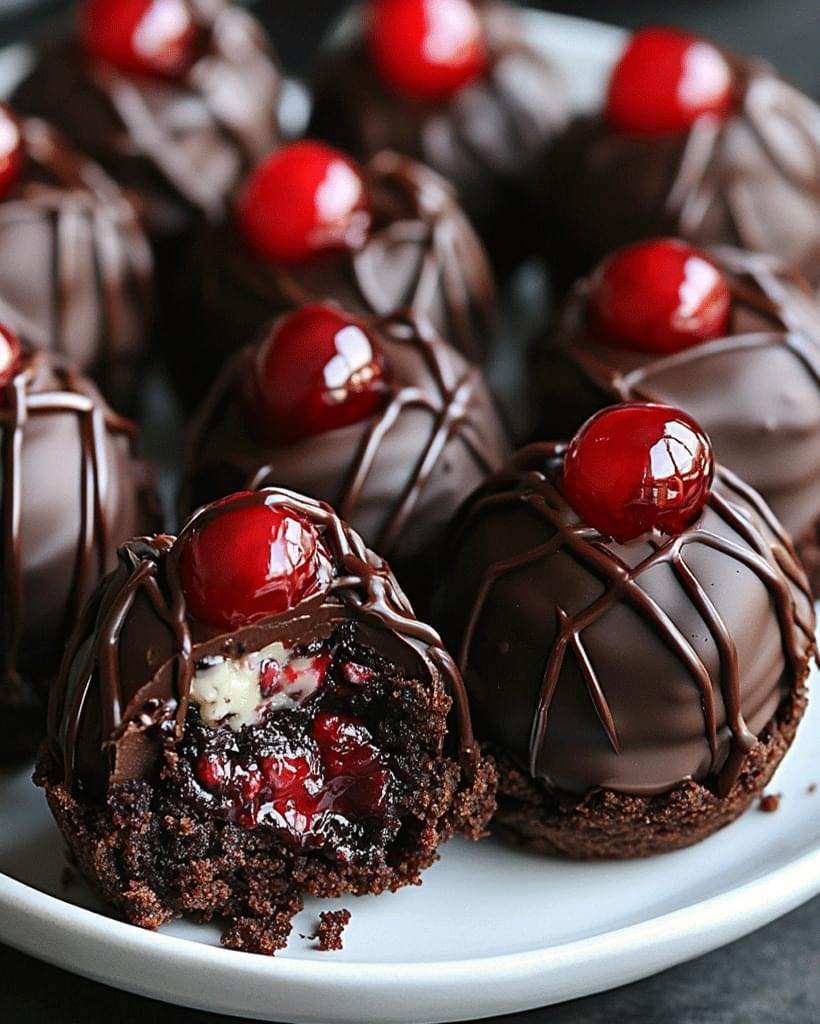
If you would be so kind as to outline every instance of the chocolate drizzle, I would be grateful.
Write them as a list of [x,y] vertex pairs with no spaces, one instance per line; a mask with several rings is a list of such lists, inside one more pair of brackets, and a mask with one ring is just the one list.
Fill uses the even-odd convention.
[[36,119],[27,119],[21,123],[25,160],[22,178],[0,206],[0,319],[33,344],[65,355],[83,371],[92,375],[110,400],[121,409],[133,404],[137,369],[144,357],[152,310],[152,260],[133,209],[115,184],[96,165],[69,149],[52,129]]
[[197,418],[189,438],[186,481],[181,501],[181,512],[230,492],[282,485],[329,502],[369,543],[389,560],[404,585],[423,578],[424,589],[429,590],[428,563],[433,550],[437,550],[445,527],[466,494],[502,465],[508,453],[506,438],[479,369],[469,364],[440,339],[429,324],[385,318],[371,326],[382,348],[392,383],[392,396],[379,414],[370,420],[279,447],[264,447],[253,441],[248,430],[247,381],[253,378],[254,347],[244,350],[223,372]]
[[[3,534],[2,572],[3,608],[0,647],[2,689],[6,696],[22,687],[40,688],[57,669],[63,645],[85,599],[100,578],[110,569],[115,545],[128,533],[154,525],[156,516],[148,474],[136,456],[136,427],[107,408],[91,385],[76,372],[45,353],[26,354],[24,366],[0,394],[0,447],[2,451],[2,483],[0,506]],[[73,458],[79,458],[79,471],[74,468]]]
[[[814,618],[810,591],[790,540],[761,499],[728,470],[720,469],[704,515],[680,536],[648,535],[626,546],[617,545],[577,519],[558,489],[563,446],[539,444],[520,451],[507,471],[492,477],[463,511],[454,540],[456,553],[445,595],[449,608],[463,599],[467,612],[444,611],[461,643],[460,663],[467,683],[482,706],[487,726],[509,744],[522,731],[529,685],[533,700],[529,732],[510,753],[519,754],[533,777],[577,791],[596,784],[630,792],[664,791],[689,775],[712,780],[719,794],[729,792],[762,726],[761,707],[774,708],[768,693],[756,691],[775,683],[775,706],[790,690],[803,687],[814,646]],[[551,598],[536,609],[522,588],[535,586],[533,576],[492,602],[500,583],[542,565],[540,572],[561,574],[549,593],[557,596],[552,607],[554,625],[543,622],[542,668],[525,654],[523,663],[535,677],[516,676],[517,696],[505,677],[505,650],[514,639],[496,635],[499,601],[522,601],[517,613],[537,658],[539,646],[531,616],[546,614]],[[755,606],[751,577],[766,590],[777,625],[782,653],[759,651],[760,660],[784,658],[783,668],[773,680],[741,654],[735,629],[737,602]],[[710,754],[701,768],[696,754],[689,770],[670,778],[681,767],[678,756],[664,747],[680,740],[675,708],[682,707],[675,674],[699,692],[703,734]],[[562,705],[557,729],[578,731],[561,737],[560,748],[571,762],[558,765],[550,750],[551,711],[562,686],[571,687],[577,677],[586,691],[595,719],[589,720],[582,701]],[[713,665],[682,627],[677,591],[682,592],[718,651]],[[660,688],[671,704],[658,719],[642,722],[634,716],[653,714],[639,703],[647,687]],[[622,638],[611,612],[625,606],[645,625]],[[483,547],[495,531],[521,531],[522,540],[506,540],[501,558]],[[620,665],[619,653],[628,644],[639,645],[640,680]],[[668,670],[669,680],[652,674],[657,642],[680,668]],[[611,755],[595,754],[593,720],[603,732]],[[474,579],[462,587],[465,561],[483,550],[482,564],[469,571]],[[611,647],[595,628],[609,614]],[[573,586],[575,574],[599,581],[592,589]],[[532,517],[533,542],[518,516],[524,508]],[[750,574],[733,580],[732,562]],[[628,762],[635,761],[647,774],[642,781]],[[523,707],[508,709],[505,701],[523,701]],[[658,656],[656,674],[669,663]],[[630,709],[620,719],[613,705]],[[723,589],[727,581],[737,591],[731,595]]]
[[[443,685],[453,698],[461,753],[467,768],[477,759],[466,695],[461,677],[434,630],[418,621],[388,568],[328,506],[280,489],[268,489],[236,499],[236,504],[284,505],[309,519],[319,529],[334,570],[326,591],[302,602],[288,613],[266,619],[227,635],[211,631],[188,617],[177,564],[181,547],[176,538],[165,536],[129,542],[120,551],[120,567],[105,580],[89,604],[65,660],[60,680],[51,697],[49,735],[52,752],[68,786],[97,786],[151,776],[160,756],[160,737],[173,744],[181,737],[196,663],[209,655],[235,656],[280,638],[303,643],[327,633],[333,624],[350,618],[359,622],[369,641],[384,648],[415,677],[425,676],[433,686]],[[197,513],[182,530],[180,540],[218,514],[212,506]],[[95,778],[102,750],[109,754],[108,769]]]

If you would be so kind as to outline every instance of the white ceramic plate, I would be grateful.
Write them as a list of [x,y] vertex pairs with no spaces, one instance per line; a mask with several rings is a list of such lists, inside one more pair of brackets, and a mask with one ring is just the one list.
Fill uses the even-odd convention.
[[[820,706],[812,708],[770,791],[784,794],[777,814],[750,811],[741,821],[695,848],[642,862],[578,864],[531,856],[491,840],[479,845],[451,842],[420,888],[381,897],[311,903],[297,921],[290,947],[274,960],[219,949],[217,928],[179,922],[152,935],[108,917],[81,881],[64,886],[61,845],[40,792],[31,787],[29,769],[0,776],[0,941],[72,971],[139,994],[195,1008],[273,1021],[366,1024],[394,1024],[467,1020],[546,1005],[636,980],[736,939],[793,908],[820,891],[820,791],[809,791],[820,778]],[[618,31],[587,21],[532,14],[532,35],[569,68],[579,107],[594,103],[624,36]],[[354,911],[342,953],[320,953],[298,934],[313,932],[319,910],[344,906]],[[5,63],[0,58],[0,78],[20,68],[20,53]]]

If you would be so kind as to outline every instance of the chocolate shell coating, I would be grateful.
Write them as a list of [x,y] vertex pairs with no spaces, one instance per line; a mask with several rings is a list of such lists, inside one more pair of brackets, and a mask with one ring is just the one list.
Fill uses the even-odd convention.
[[703,115],[685,135],[641,136],[614,129],[599,115],[576,118],[548,151],[534,179],[534,195],[547,217],[546,242],[561,242],[549,255],[558,279],[567,284],[622,244],[657,235],[675,235],[700,245],[722,243],[771,254],[799,268],[814,286],[820,282],[820,108],[764,66],[731,58],[736,77],[737,109],[722,123]]
[[262,30],[250,14],[226,0],[185,0],[201,30],[201,53],[182,79],[172,81],[127,75],[86,55],[76,39],[63,39],[44,45],[34,69],[14,93],[14,108],[52,121],[82,150],[98,160],[135,201],[151,239],[162,242],[180,236],[202,219],[218,221],[226,216],[228,200],[243,174],[278,143],[278,105],[281,80]]
[[555,346],[546,350],[540,376],[539,436],[571,437],[590,414],[618,400],[651,400],[686,410],[707,431],[719,460],[758,491],[796,540],[813,530],[820,517],[820,306],[810,287],[777,259],[719,246],[709,252],[729,284],[732,296],[731,319],[727,335],[668,356],[657,356],[601,343],[589,323],[588,308],[592,279],[579,281],[560,318]]
[[[418,621],[389,569],[328,506],[285,490],[269,489],[238,498],[236,503],[282,505],[306,518],[318,528],[332,568],[326,588],[288,611],[225,634],[189,618],[179,579],[178,560],[180,548],[174,537],[162,536],[130,542],[120,549],[118,566],[98,588],[74,634],[49,706],[49,756],[68,788],[94,797],[103,794],[109,785],[152,777],[158,767],[163,742],[176,742],[182,735],[196,663],[209,656],[233,658],[280,640],[292,645],[327,636],[342,622],[355,621],[360,638],[412,677],[446,689],[454,703],[454,725],[462,760],[469,765],[477,760],[468,705],[460,674],[434,630]],[[205,508],[190,520],[179,537],[203,525],[215,512]]]
[[[334,300],[351,312],[378,316],[405,315],[430,324],[448,343],[473,360],[479,360],[488,346],[495,306],[494,283],[484,250],[446,182],[423,165],[388,151],[369,160],[363,170],[373,223],[369,237],[359,250],[321,256],[296,266],[275,266],[262,262],[244,244],[230,224],[210,232],[191,247],[184,288],[189,292],[181,304],[180,342],[169,355],[181,395],[198,403],[227,358],[253,339],[274,314],[319,300]],[[191,310],[198,314],[191,324]]]
[[459,658],[483,737],[494,742],[549,793],[565,793],[577,798],[595,788],[645,796],[667,792],[691,778],[723,794],[731,789],[761,734],[790,694],[802,692],[814,647],[814,612],[808,584],[785,533],[760,498],[728,471],[721,468],[702,516],[679,536],[645,535],[627,544],[616,544],[580,521],[559,490],[563,448],[541,443],[522,450],[507,469],[493,477],[467,502],[456,524],[440,604],[444,635]]
[[[28,751],[43,723],[42,699],[59,666],[66,638],[92,590],[115,563],[117,546],[126,538],[156,527],[157,515],[150,475],[136,452],[136,426],[112,413],[91,383],[48,353],[28,353],[21,371],[0,392],[0,445],[3,449],[1,502],[3,599],[0,688],[0,708],[7,725],[2,757],[13,757]],[[7,724],[18,718],[19,732]]]
[[62,355],[94,379],[110,402],[121,411],[131,410],[135,403],[139,370],[145,358],[152,317],[152,258],[131,204],[99,166],[70,149],[54,130],[35,118],[21,121],[24,161],[21,176],[0,204],[0,320],[29,342]]
[[235,491],[280,485],[328,502],[391,566],[412,596],[429,596],[445,529],[464,497],[504,463],[509,452],[506,437],[480,370],[468,363],[427,326],[416,326],[410,320],[373,323],[373,332],[382,350],[391,384],[391,396],[377,417],[276,447],[254,441],[249,425],[248,382],[253,379],[256,348],[248,347],[226,367],[194,423],[189,441],[186,477],[182,499],[182,513]]
[[314,81],[314,107],[310,131],[364,160],[386,148],[425,162],[455,185],[461,202],[486,244],[495,265],[503,270],[526,257],[532,242],[531,218],[524,199],[524,182],[531,163],[568,117],[568,99],[560,75],[551,62],[528,42],[525,23],[510,5],[493,1],[476,3],[486,37],[490,66],[483,78],[444,101],[417,101],[399,94],[384,82],[374,66],[362,36],[361,16],[353,33],[330,44],[320,59]]

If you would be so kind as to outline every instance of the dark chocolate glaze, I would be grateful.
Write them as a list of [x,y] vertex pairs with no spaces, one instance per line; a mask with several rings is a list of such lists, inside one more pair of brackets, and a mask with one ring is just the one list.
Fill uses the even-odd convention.
[[62,354],[83,372],[91,375],[114,406],[122,411],[133,408],[140,367],[145,358],[152,316],[152,258],[131,204],[100,167],[69,148],[53,129],[35,118],[21,121],[24,152],[22,176],[0,204],[0,319],[33,345]]
[[512,6],[491,0],[477,3],[488,44],[490,65],[486,75],[447,101],[429,102],[411,100],[385,85],[371,60],[362,37],[361,16],[347,37],[331,41],[320,59],[314,81],[314,107],[310,131],[364,160],[385,149],[398,151],[428,164],[452,182],[465,209],[487,245],[495,265],[503,270],[526,257],[534,238],[529,210],[524,200],[524,182],[531,163],[568,117],[568,99],[561,77],[554,65],[527,41],[526,25]]
[[808,284],[776,258],[717,246],[709,252],[727,279],[732,293],[732,311],[728,335],[663,358],[599,342],[588,322],[588,296],[593,283],[589,278],[578,282],[559,322],[555,348],[547,349],[541,374],[540,436],[571,437],[588,416],[616,400],[651,400],[683,408],[707,431],[719,460],[759,491],[794,538],[802,537],[820,518],[820,305]]
[[277,145],[280,77],[263,32],[251,15],[227,0],[186,0],[202,30],[202,49],[198,58],[182,80],[171,81],[127,76],[87,55],[73,38],[45,44],[34,69],[14,93],[15,109],[52,120],[78,147],[99,161],[132,196],[152,239],[161,241],[181,235],[200,219],[221,220],[235,186],[251,165]]
[[49,353],[27,353],[21,370],[0,392],[0,448],[2,460],[0,499],[2,530],[2,633],[0,637],[0,702],[11,717],[15,707],[36,707],[59,666],[65,641],[89,593],[115,563],[117,546],[128,536],[156,527],[158,521],[150,474],[137,455],[135,425],[111,412],[91,383]]
[[248,382],[254,375],[255,346],[244,350],[226,367],[194,422],[188,443],[186,479],[181,502],[183,516],[196,506],[233,492],[277,484],[328,502],[376,550],[388,560],[403,586],[416,595],[429,593],[446,526],[465,496],[505,462],[509,452],[506,436],[481,373],[435,334],[429,325],[416,326],[412,321],[386,320],[370,325],[383,353],[391,382],[391,396],[379,416],[278,447],[255,442],[248,429]]
[[763,65],[729,57],[736,71],[737,109],[722,124],[709,115],[700,118],[687,135],[639,136],[610,128],[602,115],[578,117],[548,151],[534,179],[536,200],[547,214],[546,244],[557,243],[551,257],[557,276],[566,282],[587,271],[605,255],[627,242],[657,235],[676,235],[702,245],[724,243],[777,256],[800,269],[813,285],[820,283],[820,108]]
[[[237,502],[287,507],[308,518],[319,530],[332,567],[323,590],[284,614],[267,618],[228,634],[212,630],[189,618],[179,580],[178,559],[180,547],[175,537],[163,536],[132,541],[120,549],[118,567],[104,580],[87,606],[64,659],[62,674],[52,693],[49,711],[49,745],[67,786],[99,794],[109,785],[152,776],[158,766],[163,740],[172,744],[182,735],[194,671],[199,661],[210,656],[238,657],[279,640],[293,645],[327,637],[340,622],[355,621],[361,638],[404,670],[410,677],[445,686],[453,699],[456,732],[465,766],[471,767],[479,755],[473,739],[469,708],[461,676],[434,629],[419,622],[389,569],[328,506],[285,490],[270,489],[247,495]],[[214,516],[213,506],[197,512],[180,533],[181,540]]]
[[627,544],[616,544],[580,521],[559,490],[563,448],[541,443],[520,451],[508,469],[495,476],[468,501],[457,523],[440,607],[446,638],[459,653],[464,677],[487,737],[499,743],[525,770],[551,788],[577,794],[595,787],[642,794],[665,792],[690,777],[726,793],[742,769],[744,758],[788,694],[804,687],[814,646],[814,612],[808,584],[788,537],[759,496],[722,467],[701,517],[679,537],[647,534]]
[[[230,224],[211,232],[191,247],[187,275],[188,299],[180,304],[187,322],[179,325],[181,338],[171,355],[181,394],[198,402],[227,358],[253,339],[274,314],[318,300],[333,299],[350,311],[378,316],[399,315],[430,323],[441,337],[471,359],[478,360],[487,348],[495,307],[494,280],[483,249],[445,181],[424,166],[396,154],[384,151],[365,164],[364,173],[374,226],[360,250],[322,256],[294,267],[274,266],[262,262],[247,249]],[[201,312],[193,324],[190,320],[191,309]]]

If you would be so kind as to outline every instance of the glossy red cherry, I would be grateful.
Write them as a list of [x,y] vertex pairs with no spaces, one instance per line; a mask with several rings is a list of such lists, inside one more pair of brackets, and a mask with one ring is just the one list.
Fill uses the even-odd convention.
[[357,249],[365,240],[371,224],[366,189],[360,169],[340,151],[320,143],[306,140],[282,148],[264,160],[250,176],[239,202],[238,223],[245,240],[261,257],[273,263],[299,263],[325,252]]
[[635,33],[615,68],[610,81],[606,109],[608,121],[620,130],[642,134],[685,132],[705,113],[722,118],[727,115],[733,103],[733,78],[730,66],[719,50],[710,43],[680,30],[669,28],[646,28]]
[[564,462],[563,493],[584,522],[620,542],[628,542],[652,530],[674,535],[680,533],[698,517],[708,499],[714,474],[714,461],[709,439],[691,417],[673,407],[644,403],[630,403],[604,409],[585,423],[569,445]]
[[4,326],[0,324],[0,387],[10,382],[18,370],[22,354],[22,347],[16,335]]
[[19,178],[24,160],[22,135],[19,123],[9,108],[4,104],[0,103],[0,201],[4,199]]
[[321,592],[327,584],[328,557],[315,526],[300,514],[284,506],[257,502],[249,504],[245,493],[222,500],[210,508],[202,524],[180,538],[181,549],[179,564],[181,585],[190,615],[212,627],[234,629],[261,618],[285,612],[312,595]]
[[489,62],[488,49],[480,17],[471,0],[375,0],[371,5],[368,38],[370,53],[382,79],[395,90],[414,99],[425,100],[444,100],[486,73]]
[[108,63],[126,74],[166,78],[174,78],[184,75],[197,57],[199,30],[191,6],[184,0],[87,0],[80,11],[79,24],[80,38],[86,51],[95,58]]
[[691,246],[673,239],[658,239],[639,243],[623,248],[603,262],[594,276],[589,301],[590,314],[593,326],[602,340],[614,345],[648,353],[670,354],[727,334],[731,312],[731,292],[726,279],[708,257]]
[[260,348],[255,361],[255,388],[258,406],[251,414],[261,440],[277,443],[318,434],[371,418],[383,408],[389,396],[388,374],[378,340],[354,317],[326,305],[311,305],[285,316],[272,329]]

